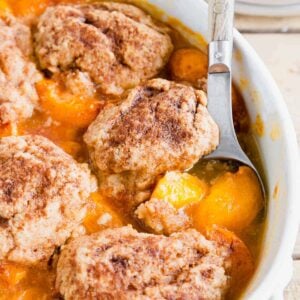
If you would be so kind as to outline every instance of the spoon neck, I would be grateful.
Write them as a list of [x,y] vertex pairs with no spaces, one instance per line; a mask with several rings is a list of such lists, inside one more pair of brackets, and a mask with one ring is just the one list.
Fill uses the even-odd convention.
[[232,54],[232,41],[212,41],[209,45],[209,66],[208,73],[210,74],[231,72]]

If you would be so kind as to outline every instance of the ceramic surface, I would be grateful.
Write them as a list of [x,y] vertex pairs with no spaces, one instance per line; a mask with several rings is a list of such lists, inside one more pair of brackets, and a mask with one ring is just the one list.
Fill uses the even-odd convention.
[[[279,90],[267,69],[253,49],[239,33],[235,30],[234,38],[233,73],[234,81],[240,89],[243,95],[250,114],[251,121],[255,122],[257,116],[262,118],[264,126],[264,135],[255,137],[262,157],[266,178],[266,183],[269,192],[267,212],[267,225],[261,258],[256,273],[243,298],[256,300],[281,299],[283,290],[292,276],[292,251],[295,243],[299,223],[300,207],[300,179],[298,149],[295,132],[288,112]],[[160,14],[162,19],[166,19],[170,16],[175,17],[194,32],[200,34],[207,40],[207,4],[202,0],[149,0],[149,2],[161,8],[166,14]],[[183,29],[177,22],[173,22],[174,26],[184,33],[197,46],[203,49],[204,43],[202,39]],[[145,1],[137,1],[141,3]]]

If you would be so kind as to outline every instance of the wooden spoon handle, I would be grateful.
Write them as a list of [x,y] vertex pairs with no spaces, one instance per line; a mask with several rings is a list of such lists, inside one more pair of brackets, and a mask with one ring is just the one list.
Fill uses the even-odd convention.
[[233,22],[234,16],[234,0],[208,0],[209,10],[209,33],[210,41],[232,41]]

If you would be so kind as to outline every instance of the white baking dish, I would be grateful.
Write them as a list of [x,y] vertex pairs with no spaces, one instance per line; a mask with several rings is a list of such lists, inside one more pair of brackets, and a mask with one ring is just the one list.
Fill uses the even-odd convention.
[[[266,175],[266,181],[269,191],[267,214],[267,225],[261,259],[255,275],[243,298],[257,300],[282,299],[282,293],[292,274],[292,251],[296,238],[300,213],[300,178],[298,150],[294,129],[286,107],[279,90],[262,62],[244,38],[236,30],[234,38],[233,76],[243,95],[253,123],[259,113],[264,123],[264,136],[256,136]],[[148,2],[158,7],[163,11],[158,15],[165,19],[169,16],[176,18],[193,31],[201,34],[206,40],[207,36],[207,4],[202,0],[149,0]],[[195,44],[203,49],[204,43],[190,32],[186,31],[176,22],[171,22],[186,34]],[[134,2],[147,8],[146,1],[137,0]]]

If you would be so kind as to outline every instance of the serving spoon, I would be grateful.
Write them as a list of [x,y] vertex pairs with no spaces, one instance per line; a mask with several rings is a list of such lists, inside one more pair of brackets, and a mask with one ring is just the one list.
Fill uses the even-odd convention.
[[219,127],[220,135],[220,143],[216,150],[204,158],[207,159],[238,162],[238,164],[247,166],[253,170],[258,177],[263,195],[265,195],[265,188],[261,177],[258,171],[242,149],[239,143],[234,129],[232,111],[232,104],[231,91],[232,81],[231,68],[233,40],[234,0],[208,0],[209,10],[209,32],[210,36],[209,51],[209,60],[207,88],[208,100],[208,110],[210,114]]

